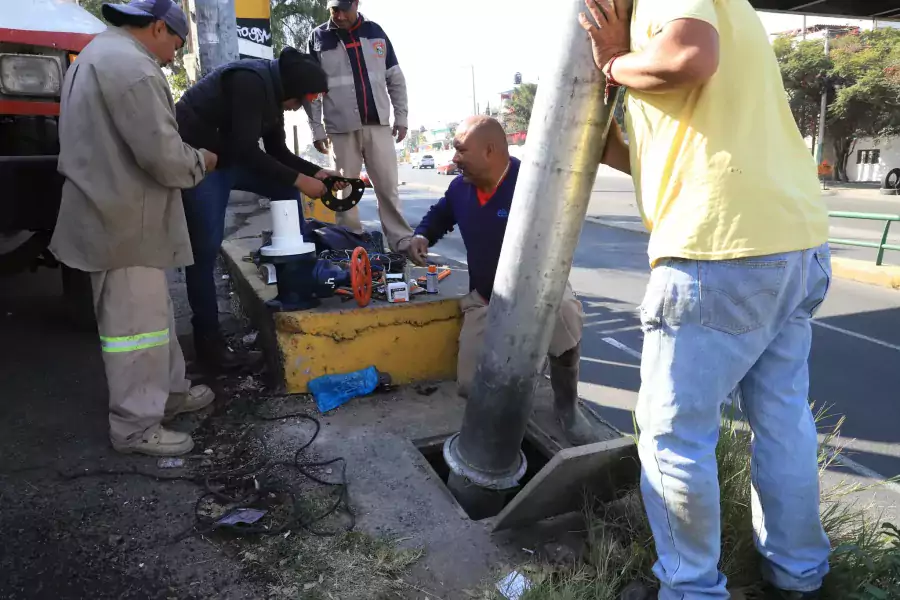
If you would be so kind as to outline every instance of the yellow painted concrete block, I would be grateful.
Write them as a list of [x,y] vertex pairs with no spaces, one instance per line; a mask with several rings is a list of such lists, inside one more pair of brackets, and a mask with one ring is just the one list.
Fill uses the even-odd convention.
[[291,393],[307,393],[309,380],[326,374],[351,372],[373,365],[379,370],[390,374],[394,383],[405,384],[418,381],[455,379],[458,339],[461,323],[458,299],[449,299],[397,305],[378,304],[363,308],[279,313],[274,316],[279,349],[282,355],[286,390]]
[[302,197],[302,204],[304,217],[308,219],[315,219],[324,223],[336,223],[336,213],[326,207],[320,199],[312,199],[303,194]]
[[835,277],[895,289],[900,289],[900,267],[883,265],[878,267],[872,262],[868,262],[852,259],[833,257],[832,262],[833,273]]

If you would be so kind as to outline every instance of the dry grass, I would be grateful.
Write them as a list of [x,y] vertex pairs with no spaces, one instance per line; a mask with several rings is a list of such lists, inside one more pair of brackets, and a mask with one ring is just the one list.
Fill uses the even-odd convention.
[[[534,585],[521,600],[616,600],[622,588],[632,582],[655,583],[651,568],[655,559],[651,533],[638,492],[634,491],[618,502],[591,511],[587,516],[589,553],[581,563],[570,567],[526,566]],[[823,524],[835,549],[831,559],[832,574],[827,578],[823,591],[824,600],[900,600],[900,532],[891,525],[882,523],[850,497],[863,489],[858,486],[840,485],[824,493],[822,503]],[[741,589],[747,597],[756,597],[762,586],[759,574],[759,556],[756,551],[751,523],[750,484],[750,437],[744,425],[731,415],[727,414],[717,450],[722,508],[722,554],[720,567],[733,587]],[[839,453],[835,443],[839,435],[842,419],[825,438],[820,456],[820,469],[829,469]],[[828,416],[820,410],[816,422],[821,422]]]
[[[321,536],[303,531],[293,533],[287,537],[278,536],[256,540],[240,554],[241,560],[249,570],[272,582],[269,588],[269,597],[277,599],[285,598],[311,600],[368,600],[398,596],[397,592],[408,588],[402,577],[425,554],[421,548],[405,549],[399,547],[404,540],[375,538],[359,531],[342,532],[334,536]],[[303,510],[312,515],[323,513],[333,500],[330,494],[317,494],[313,492],[303,498]],[[335,517],[316,525],[321,530],[340,528],[339,518]]]

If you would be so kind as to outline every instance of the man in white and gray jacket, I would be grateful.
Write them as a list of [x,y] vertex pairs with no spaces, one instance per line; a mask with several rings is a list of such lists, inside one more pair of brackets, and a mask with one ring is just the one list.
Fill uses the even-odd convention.
[[120,452],[164,456],[184,454],[193,448],[191,435],[164,428],[161,423],[179,413],[200,410],[215,399],[208,386],[191,387],[185,376],[185,362],[176,335],[165,269],[191,264],[192,255],[180,189],[195,187],[218,161],[215,154],[187,146],[178,134],[173,98],[161,66],[172,61],[188,35],[188,19],[173,0],[134,0],[129,4],[104,4],[103,16],[113,27],[95,37],[66,72],[61,98],[59,170],[65,177],[59,214],[50,249],[63,264],[90,273],[102,352],[109,391],[109,421],[112,446]]
[[[337,170],[347,177],[358,177],[364,161],[376,194],[382,228],[392,250],[402,250],[412,236],[412,229],[400,211],[397,163],[395,144],[403,141],[408,131],[408,103],[405,79],[390,41],[382,27],[358,14],[358,0],[328,0],[331,20],[317,28],[310,35],[308,51],[320,64],[327,74],[329,93],[306,105],[316,149],[326,154],[331,145]],[[337,223],[360,233],[362,228],[357,207],[337,215]],[[394,113],[393,129],[390,120],[391,106]]]

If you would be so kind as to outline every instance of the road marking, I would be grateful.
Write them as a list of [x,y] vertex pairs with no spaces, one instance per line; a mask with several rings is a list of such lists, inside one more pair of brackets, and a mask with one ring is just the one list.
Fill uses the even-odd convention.
[[896,345],[855,332],[838,327],[816,320],[811,321],[815,325],[865,341],[896,351],[900,351],[900,346]]
[[[883,475],[853,460],[842,454],[836,454],[834,448],[829,451],[837,463],[863,477],[876,480],[879,487],[883,487],[900,496],[900,484],[896,483]],[[641,353],[610,337],[604,337],[602,341],[640,360]],[[895,349],[900,351],[900,348],[859,334],[812,321],[817,324],[856,337]]]
[[900,495],[900,485],[881,474],[853,460],[842,454],[835,454],[835,449],[830,449],[829,452],[835,461],[837,463],[861,476],[878,481],[878,486],[883,487],[896,494]]
[[601,338],[606,343],[624,352],[637,359],[641,359],[641,353],[637,351],[632,349],[613,338],[609,337]]
[[594,363],[601,364],[614,367],[637,369],[639,368],[639,365],[628,363],[616,361],[606,360],[582,356],[580,360]]

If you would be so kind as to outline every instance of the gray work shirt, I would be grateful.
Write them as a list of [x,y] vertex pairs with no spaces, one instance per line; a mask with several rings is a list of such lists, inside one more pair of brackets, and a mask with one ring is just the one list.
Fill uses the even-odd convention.
[[65,177],[60,210],[50,249],[62,263],[84,271],[102,271],[135,266],[162,268],[192,264],[193,260],[180,189],[195,187],[206,174],[202,153],[184,143],[178,133],[173,99],[165,76],[155,57],[138,41],[124,29],[112,27],[95,37],[66,72],[61,97],[59,172]]

